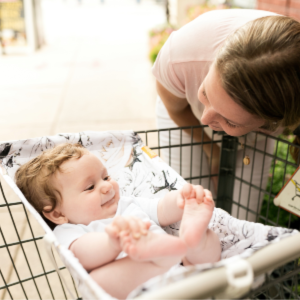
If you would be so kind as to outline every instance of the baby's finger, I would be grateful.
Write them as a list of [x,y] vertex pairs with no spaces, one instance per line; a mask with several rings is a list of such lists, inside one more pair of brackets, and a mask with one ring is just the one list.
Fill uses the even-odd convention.
[[124,248],[124,246],[129,243],[130,243],[131,239],[131,237],[126,235],[122,235],[122,232],[120,235],[120,245],[123,250]]
[[111,236],[113,238],[117,238],[119,235],[119,231],[117,227],[111,224],[108,226],[106,226],[105,230],[109,236]]
[[119,233],[123,231],[127,231],[129,229],[129,225],[127,220],[126,219],[126,218],[119,216],[114,219],[113,224],[117,229]]
[[146,221],[145,224],[146,224],[146,228],[148,229],[152,226],[151,225],[150,221]]
[[139,239],[141,236],[141,234],[139,228],[138,220],[132,217],[128,221],[130,229],[130,231],[132,235],[135,239]]
[[139,228],[139,232],[143,235],[147,235],[148,231],[149,227],[150,229],[151,223],[147,221],[148,222],[141,221],[143,220],[138,220]]

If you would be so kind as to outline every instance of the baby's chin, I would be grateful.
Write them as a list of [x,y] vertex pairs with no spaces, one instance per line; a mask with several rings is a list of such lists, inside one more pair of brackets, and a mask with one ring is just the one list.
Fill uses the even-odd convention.
[[112,205],[111,203],[110,209],[111,213],[115,215],[116,211],[117,212],[118,205],[119,199],[120,201],[120,196],[118,195],[116,195],[113,200]]

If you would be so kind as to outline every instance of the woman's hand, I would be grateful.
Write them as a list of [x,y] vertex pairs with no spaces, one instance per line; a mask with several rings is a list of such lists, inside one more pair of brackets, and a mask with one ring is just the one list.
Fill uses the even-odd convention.
[[[220,157],[220,147],[214,143],[213,148],[212,157],[209,150],[209,152],[207,151],[209,155],[208,157],[210,169],[211,174],[217,174],[219,173]],[[215,190],[217,193],[218,183],[218,176],[213,176],[211,179]],[[204,151],[205,153],[205,148]]]
[[[167,110],[170,117],[179,127],[192,126],[196,126],[201,125],[199,120],[195,116],[192,111],[187,99],[179,98],[170,92],[162,85],[157,81],[156,82],[157,91]],[[217,174],[219,170],[219,165],[220,147],[215,143],[203,145],[203,150],[207,157],[211,166],[211,174]],[[184,129],[189,135],[193,134],[193,138],[198,142],[210,142],[211,140],[208,135],[204,132],[203,128],[194,128],[192,133],[190,129]],[[218,177],[212,177],[212,180],[215,190],[217,190],[218,181]],[[213,151],[211,151],[211,144],[213,148]]]

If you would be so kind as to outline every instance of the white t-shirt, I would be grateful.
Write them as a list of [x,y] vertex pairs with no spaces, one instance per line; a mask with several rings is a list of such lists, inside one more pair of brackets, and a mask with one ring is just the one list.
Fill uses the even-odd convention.
[[[106,226],[112,222],[116,216],[133,216],[141,219],[144,221],[149,221],[151,224],[150,231],[161,234],[166,234],[166,232],[160,227],[157,214],[157,208],[160,198],[152,199],[131,196],[129,197],[121,197],[118,203],[118,207],[115,216],[112,218],[97,220],[92,222],[88,225],[78,224],[72,224],[68,223],[56,226],[53,232],[58,240],[60,244],[68,248],[72,243],[74,241],[83,235],[87,233],[94,232],[104,232]],[[125,252],[121,252],[117,259],[121,258],[126,256]]]

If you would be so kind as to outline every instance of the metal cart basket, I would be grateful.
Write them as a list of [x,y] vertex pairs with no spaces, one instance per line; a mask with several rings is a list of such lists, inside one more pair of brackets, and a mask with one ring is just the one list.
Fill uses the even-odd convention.
[[[248,157],[252,175],[256,154],[258,153],[263,156],[262,165],[268,159],[272,158],[267,187],[263,186],[261,181],[259,185],[252,183],[252,176],[245,178],[243,174],[243,168],[240,174],[235,173],[236,154],[241,144],[240,139],[220,133],[213,132],[211,142],[197,142],[193,140],[193,132],[202,125],[197,127],[174,128],[142,131],[138,132],[144,143],[160,156],[164,150],[169,152],[167,163],[172,167],[172,151],[179,148],[180,158],[189,146],[191,159],[190,174],[183,179],[201,185],[205,179],[210,189],[212,177],[218,178],[218,186],[215,198],[216,206],[231,213],[234,205],[237,209],[236,218],[241,217],[240,212],[244,211],[243,218],[247,219],[248,215],[255,216],[255,221],[266,225],[300,229],[300,219],[273,204],[273,199],[280,190],[299,164],[300,157],[296,163],[291,157],[289,151],[293,144],[288,139],[270,136],[262,133],[256,133],[252,144],[247,142],[247,135],[243,141],[243,158],[250,151],[251,155]],[[18,200],[8,185],[1,179],[0,186],[1,191],[0,202],[0,299],[69,299],[69,295],[64,284],[46,255],[42,239],[44,232],[28,212],[23,203]],[[258,299],[300,299],[300,248],[298,256],[284,259],[274,265],[275,270],[265,273],[265,283],[247,293],[243,298]],[[203,174],[201,169],[196,177],[192,171],[193,146],[198,145],[210,145],[213,150],[212,144],[218,144],[221,150],[219,172],[214,174],[210,172]],[[67,285],[73,288],[73,294],[80,298],[74,282],[68,271],[63,265],[58,256],[54,253],[59,268],[67,281]],[[185,129],[190,129],[191,137],[189,142],[172,143],[172,134],[176,133],[181,135]],[[249,196],[247,204],[241,201],[241,192],[237,198],[233,196],[234,186],[238,184],[240,190],[247,185],[249,192]],[[249,202],[251,190],[259,191],[259,202],[256,210],[250,207]],[[266,144],[271,140],[275,142],[274,152],[266,151]],[[8,153],[3,143],[0,149],[0,160]],[[161,143],[161,134],[169,135],[169,144]],[[258,139],[264,141],[265,147],[256,147]],[[203,161],[203,155],[197,159]]]

